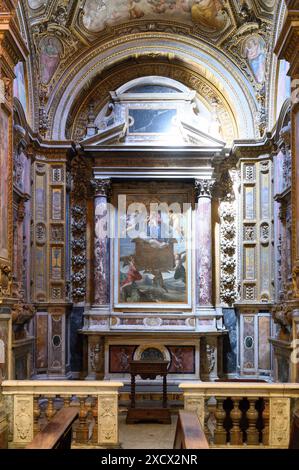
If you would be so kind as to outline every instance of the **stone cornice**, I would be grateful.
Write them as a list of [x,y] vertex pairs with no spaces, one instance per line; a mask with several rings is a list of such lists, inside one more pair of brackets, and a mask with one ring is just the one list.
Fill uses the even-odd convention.
[[[295,1],[297,9],[295,10],[289,10],[288,13],[287,18],[281,32],[274,50],[275,54],[277,55],[279,60],[285,59],[286,61],[290,62],[291,66],[289,74],[292,76],[299,74],[299,3]],[[289,2],[289,5],[294,6],[293,3],[295,2]]]
[[24,61],[29,54],[28,49],[22,37],[18,27],[15,21],[15,12],[12,11],[3,13],[0,10],[0,55],[2,48],[6,50],[14,64],[15,65],[19,61]]
[[268,154],[272,154],[276,150],[272,139],[267,135],[266,138],[262,140],[258,141],[250,140],[239,140],[234,142],[231,153],[230,159],[235,159],[239,160],[241,158],[257,158],[263,155]]

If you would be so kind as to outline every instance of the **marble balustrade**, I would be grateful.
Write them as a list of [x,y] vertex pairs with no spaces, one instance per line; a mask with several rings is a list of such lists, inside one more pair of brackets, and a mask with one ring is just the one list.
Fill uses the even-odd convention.
[[79,407],[79,418],[73,427],[73,447],[85,445],[105,447],[115,447],[119,446],[118,427],[118,391],[124,385],[120,382],[88,381],[2,381],[2,395],[7,415],[9,448],[22,448],[32,441],[33,437],[48,423],[59,409],[63,407],[74,406]]
[[199,382],[197,383],[183,383],[178,387],[184,392],[184,409],[196,412],[208,438],[211,447],[235,447],[240,448],[245,447],[288,448],[289,444],[291,424],[291,412],[294,408],[299,397],[299,383],[282,384],[278,383],[273,384],[264,382],[256,382],[252,383],[246,382]]

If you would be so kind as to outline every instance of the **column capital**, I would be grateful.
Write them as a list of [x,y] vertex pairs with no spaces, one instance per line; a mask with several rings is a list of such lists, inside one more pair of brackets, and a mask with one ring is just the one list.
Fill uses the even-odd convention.
[[195,192],[198,199],[201,198],[211,198],[212,200],[215,184],[215,180],[202,180],[199,179],[195,180]]
[[95,178],[91,180],[91,186],[94,192],[94,197],[103,196],[109,198],[111,194],[111,180],[109,179],[95,179]]

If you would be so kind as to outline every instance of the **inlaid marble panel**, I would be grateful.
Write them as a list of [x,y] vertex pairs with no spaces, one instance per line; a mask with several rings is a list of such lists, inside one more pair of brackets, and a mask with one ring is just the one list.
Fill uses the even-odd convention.
[[254,319],[254,315],[244,315],[243,320],[243,363],[244,369],[255,369],[255,342]]
[[261,260],[260,259],[261,267],[261,285],[262,293],[266,294],[270,297],[270,262],[271,262],[270,255],[271,253],[270,246],[263,246],[262,245],[260,254]]
[[63,276],[63,249],[60,247],[52,247],[51,250],[51,275],[52,279],[57,280],[61,280]]
[[167,346],[168,351],[169,350],[171,358],[171,362],[168,371],[169,373],[180,374],[188,373],[193,374],[195,373],[195,346]]
[[48,316],[47,312],[37,312],[36,317],[36,369],[46,369],[48,365]]
[[251,187],[247,187],[244,189],[245,193],[245,206],[244,211],[246,220],[251,220],[255,219],[256,215],[255,206],[255,188],[250,186]]
[[39,174],[39,172],[36,176],[35,202],[35,216],[36,220],[45,221],[46,219],[46,192],[45,188],[46,184],[46,175],[44,174]]
[[60,369],[62,365],[63,361],[62,357],[63,347],[63,317],[60,315],[51,314],[51,341],[50,345],[51,351],[51,358],[50,369]]
[[52,195],[51,199],[52,203],[52,207],[51,216],[53,220],[61,220],[63,216],[63,205],[62,196],[63,198],[62,189],[60,188],[52,188]]
[[256,275],[255,274],[255,247],[245,247],[245,279],[250,281],[255,280]]
[[5,112],[3,108],[0,108],[0,192],[1,196],[0,203],[0,220],[5,223],[1,223],[0,230],[0,257],[7,259],[8,257],[8,190],[9,192],[8,184],[8,180],[9,170],[8,166],[9,158],[9,115]]
[[261,199],[260,203],[262,220],[263,219],[267,219],[269,218],[271,214],[270,209],[270,185],[271,183],[270,178],[270,174],[268,173],[261,173],[261,190],[260,195]]
[[37,295],[45,295],[46,293],[46,249],[43,245],[43,247],[36,246],[35,251],[35,284]]
[[269,339],[271,335],[271,329],[270,316],[269,315],[265,316],[260,316],[258,319],[259,341],[259,345],[258,352],[259,356],[258,365],[259,369],[264,370],[270,370],[271,366],[270,361],[270,346]]
[[237,317],[234,309],[223,309],[224,321],[225,328],[228,330],[228,335],[225,335],[223,341],[223,365],[224,373],[236,373],[237,363],[237,350],[238,346],[237,327]]
[[109,373],[128,373],[129,369],[129,361],[133,359],[134,350],[139,346],[135,345],[114,345],[109,347]]

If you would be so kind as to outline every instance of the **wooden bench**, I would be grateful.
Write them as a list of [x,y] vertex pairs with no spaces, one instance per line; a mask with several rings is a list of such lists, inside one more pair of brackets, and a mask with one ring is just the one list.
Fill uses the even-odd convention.
[[294,412],[293,417],[291,431],[290,441],[289,445],[289,449],[294,449],[298,450],[299,448],[299,410],[298,410]]
[[197,415],[195,412],[181,411],[180,409],[179,413],[174,443],[174,449],[208,449],[209,445],[199,420]]
[[31,443],[26,446],[26,449],[70,449],[72,440],[72,426],[78,417],[79,416],[79,412],[78,408],[72,407],[63,408],[57,412],[53,418],[45,427],[45,428],[36,435]]

